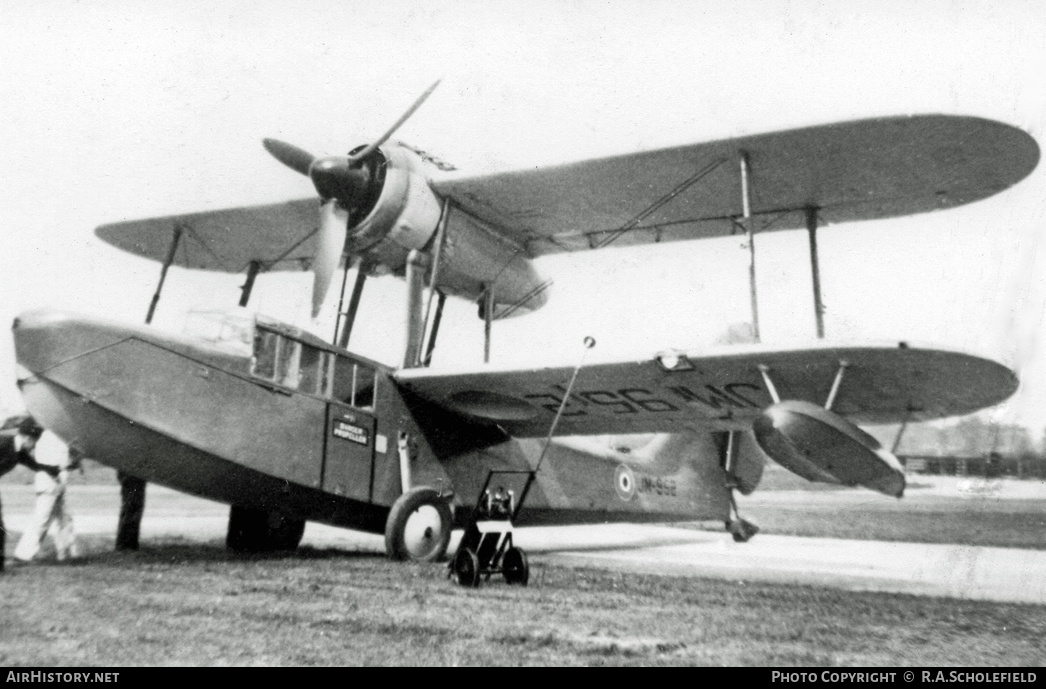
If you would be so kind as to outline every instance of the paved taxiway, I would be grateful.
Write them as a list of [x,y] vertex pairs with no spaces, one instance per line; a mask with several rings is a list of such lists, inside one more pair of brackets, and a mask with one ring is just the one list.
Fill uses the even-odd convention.
[[[868,590],[1000,601],[1046,604],[1046,552],[1021,549],[791,537],[761,534],[748,543],[735,544],[726,533],[653,525],[621,524],[577,527],[548,527],[519,529],[515,540],[530,553],[532,561],[650,573],[829,586],[853,590]],[[142,528],[142,538],[175,537],[204,541],[224,539],[228,507],[151,485],[148,506]],[[114,535],[119,500],[116,486],[72,486],[69,493],[78,533]],[[309,523],[302,544],[363,552],[384,552],[383,537]],[[12,531],[22,530],[33,502],[29,486],[3,485],[4,519]]]

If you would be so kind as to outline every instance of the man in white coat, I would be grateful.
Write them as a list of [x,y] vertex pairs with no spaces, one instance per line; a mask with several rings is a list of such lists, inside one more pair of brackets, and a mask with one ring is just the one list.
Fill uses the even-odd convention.
[[34,510],[14,553],[15,561],[29,562],[36,556],[49,529],[53,532],[57,558],[59,561],[80,556],[76,544],[72,518],[66,506],[65,493],[69,470],[79,464],[78,458],[74,458],[68,447],[52,432],[45,430],[36,444],[35,455],[37,466],[34,482],[36,497]]

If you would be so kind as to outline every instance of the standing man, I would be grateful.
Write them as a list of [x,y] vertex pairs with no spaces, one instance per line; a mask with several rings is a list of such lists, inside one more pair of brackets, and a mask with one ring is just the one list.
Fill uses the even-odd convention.
[[39,551],[42,541],[53,526],[57,560],[62,561],[69,557],[76,558],[79,554],[74,532],[72,518],[67,509],[65,499],[68,470],[79,465],[79,454],[72,452],[52,431],[44,431],[36,444],[35,455],[37,472],[34,481],[36,501],[33,513],[14,553],[15,561],[30,562]]
[[[36,463],[33,457],[33,451],[37,441],[43,430],[30,416],[14,417],[7,420],[0,429],[0,476],[7,473],[20,463],[36,470]],[[4,556],[6,541],[6,532],[0,512],[0,572],[4,571]]]
[[116,539],[115,550],[138,550],[140,527],[145,505],[146,480],[122,472],[118,472],[117,476],[121,486],[121,502]]

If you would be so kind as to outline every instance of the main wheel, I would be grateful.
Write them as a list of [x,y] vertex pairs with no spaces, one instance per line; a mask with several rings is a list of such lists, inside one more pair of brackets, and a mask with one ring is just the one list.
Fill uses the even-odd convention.
[[394,502],[386,523],[385,533],[386,549],[389,557],[396,560],[437,561],[445,555],[451,534],[452,517],[449,505],[433,488],[417,487],[403,494]]
[[453,570],[456,576],[459,585],[467,587],[478,587],[480,574],[477,555],[470,549],[466,548],[459,548],[454,560]]
[[305,520],[290,517],[279,513],[234,505],[230,509],[226,543],[228,549],[246,552],[269,552],[283,550],[293,550],[300,544],[305,526]]
[[502,560],[502,569],[504,578],[508,584],[517,584],[525,586],[529,583],[529,567],[527,558],[525,553],[522,549],[515,547],[510,547],[504,554]]

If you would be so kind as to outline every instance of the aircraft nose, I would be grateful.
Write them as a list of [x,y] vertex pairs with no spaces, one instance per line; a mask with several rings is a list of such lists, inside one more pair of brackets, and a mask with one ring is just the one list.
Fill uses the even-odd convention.
[[19,379],[41,374],[58,365],[83,354],[115,343],[127,337],[118,327],[55,309],[37,309],[20,314],[13,320],[12,329],[17,363],[19,367]]

